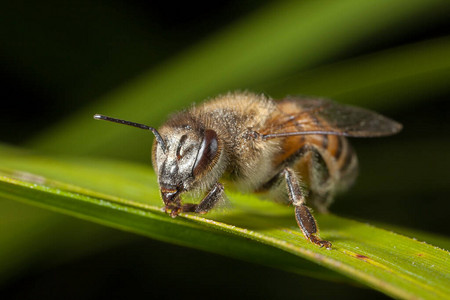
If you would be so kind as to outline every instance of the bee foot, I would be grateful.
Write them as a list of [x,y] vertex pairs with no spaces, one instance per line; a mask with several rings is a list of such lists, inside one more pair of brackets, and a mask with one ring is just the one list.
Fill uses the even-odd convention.
[[178,216],[181,211],[181,207],[170,207],[166,206],[164,210],[166,211],[164,212],[168,214],[173,218],[174,218]]
[[170,214],[170,215],[172,218],[176,218],[179,214],[180,211],[178,210],[172,210]]
[[309,238],[310,241],[315,244],[321,247],[321,248],[324,247],[329,250],[331,249],[332,245],[329,241],[322,240],[319,238],[313,235],[312,234]]

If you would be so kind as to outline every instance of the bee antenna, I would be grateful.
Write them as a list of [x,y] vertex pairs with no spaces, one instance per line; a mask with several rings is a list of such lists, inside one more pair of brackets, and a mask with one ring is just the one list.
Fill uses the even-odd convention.
[[152,127],[143,124],[132,122],[103,115],[99,114],[95,114],[92,118],[99,120],[104,120],[135,127],[146,130],[151,130],[154,135],[158,144],[160,145],[163,150],[164,154],[165,153],[166,147],[165,143],[162,137],[156,129]]

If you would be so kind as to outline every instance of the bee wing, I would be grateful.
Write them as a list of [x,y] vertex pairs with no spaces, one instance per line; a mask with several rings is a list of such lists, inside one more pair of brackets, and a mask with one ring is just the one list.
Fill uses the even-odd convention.
[[401,124],[377,113],[369,110],[357,107],[341,104],[324,99],[292,98],[288,98],[278,103],[278,107],[280,111],[280,115],[270,121],[267,127],[268,131],[263,133],[263,138],[267,139],[288,136],[317,134],[328,135],[339,135],[351,137],[375,137],[392,135],[399,132],[402,128]]

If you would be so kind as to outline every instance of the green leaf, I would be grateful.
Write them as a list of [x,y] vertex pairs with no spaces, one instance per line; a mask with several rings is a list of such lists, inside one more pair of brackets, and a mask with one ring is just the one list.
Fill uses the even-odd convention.
[[354,104],[375,108],[397,108],[407,104],[411,105],[416,101],[426,99],[449,89],[448,80],[450,73],[450,37],[425,41],[379,52],[313,69],[267,83],[263,86],[273,94],[282,97],[286,94],[318,95]]
[[113,227],[165,241],[248,260],[322,278],[335,279],[341,278],[340,274],[395,297],[432,299],[445,298],[450,295],[450,278],[449,253],[432,245],[363,223],[328,214],[316,216],[321,227],[321,236],[333,243],[333,250],[322,249],[306,241],[298,228],[294,219],[292,209],[267,201],[262,201],[253,195],[242,195],[229,188],[227,194],[231,202],[231,208],[201,216],[185,213],[173,220],[162,211],[155,176],[148,166],[135,165],[121,162],[73,159],[51,159],[8,148],[0,148],[1,157],[0,196],[4,199],[19,200]]

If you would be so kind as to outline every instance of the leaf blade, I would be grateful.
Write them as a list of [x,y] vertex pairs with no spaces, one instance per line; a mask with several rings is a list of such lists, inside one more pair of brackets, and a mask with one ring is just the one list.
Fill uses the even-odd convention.
[[[258,244],[250,243],[246,238],[244,244],[241,238],[231,238],[227,233],[203,227],[196,223],[181,218],[175,219],[168,218],[159,208],[151,206],[134,203],[137,208],[133,208],[128,201],[105,201],[100,199],[71,192],[61,192],[61,190],[50,187],[37,187],[32,184],[3,176],[0,176],[0,197],[23,202],[80,218],[118,229],[135,233],[183,246],[194,248],[283,269],[296,273],[329,280],[348,281],[339,274],[322,270],[320,266],[304,261],[299,261],[293,256],[280,255],[280,251],[271,247],[265,247]],[[34,200],[30,200],[28,192],[32,187],[34,194]],[[59,196],[53,197],[48,195],[49,192]],[[265,257],[264,262],[259,258]],[[72,209],[74,204],[77,209]]]
[[[154,187],[135,184],[140,188],[150,190],[139,195],[131,193],[129,198],[124,197],[130,190],[122,190],[120,197],[106,193],[109,187],[122,183],[128,186],[134,183],[127,178],[134,168],[127,171],[127,164],[94,164],[101,170],[95,171],[91,164],[58,160],[60,166],[53,164],[57,170],[66,169],[67,173],[62,175],[66,182],[58,182],[58,173],[51,170],[52,166],[47,159],[43,165],[40,157],[31,155],[3,156],[1,160],[3,165],[9,165],[9,170],[3,166],[3,174],[0,178],[0,194],[3,198],[25,201],[99,223],[174,243],[241,258],[267,264],[267,258],[271,258],[275,266],[302,273],[309,269],[314,276],[338,279],[339,273],[392,296],[406,298],[421,297],[425,299],[449,296],[450,292],[448,285],[450,270],[448,262],[449,255],[446,251],[422,242],[359,222],[331,215],[317,215],[322,237],[333,242],[333,251],[321,249],[305,240],[297,227],[290,208],[279,206],[269,201],[261,201],[254,196],[242,195],[231,190],[227,193],[234,205],[233,209],[222,212],[213,212],[205,217],[183,213],[179,218],[173,219],[163,213],[159,205],[159,197],[149,200],[146,196],[159,193]],[[92,184],[92,178],[105,176],[101,169],[115,169],[120,176],[110,178],[111,182],[101,180]],[[42,171],[39,175],[24,173],[30,169]],[[330,274],[324,276],[323,267],[333,270]],[[78,185],[66,183],[70,175]],[[146,168],[148,179],[155,176]],[[86,186],[98,186],[98,190],[92,190]],[[15,164],[21,168],[13,169]],[[44,174],[53,174],[49,178]],[[86,182],[82,182],[83,174]],[[310,262],[305,264],[305,258]]]

